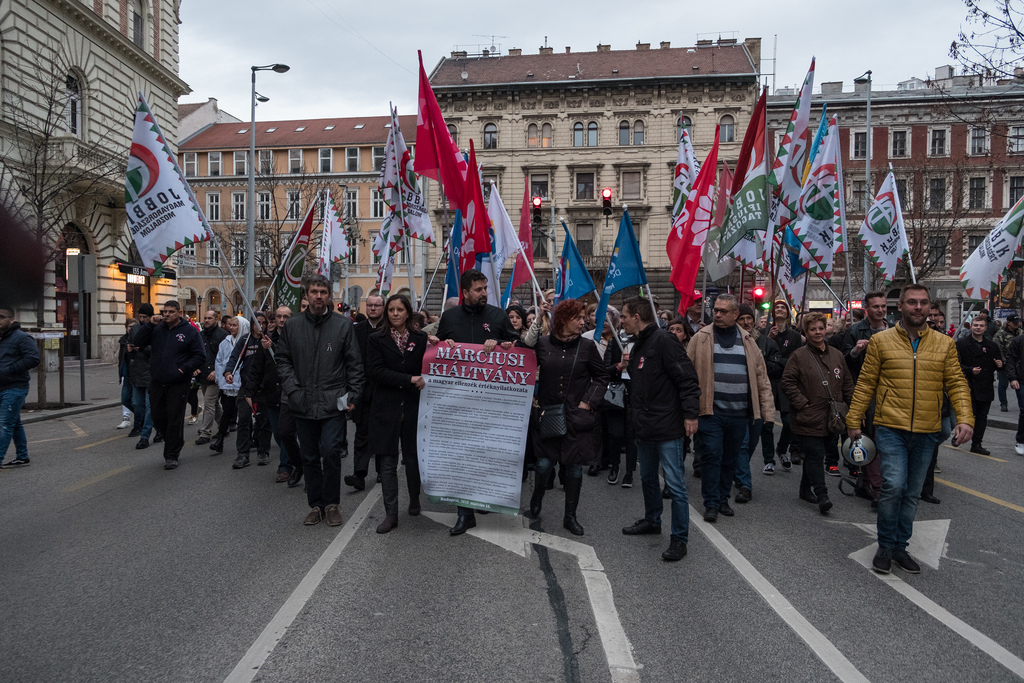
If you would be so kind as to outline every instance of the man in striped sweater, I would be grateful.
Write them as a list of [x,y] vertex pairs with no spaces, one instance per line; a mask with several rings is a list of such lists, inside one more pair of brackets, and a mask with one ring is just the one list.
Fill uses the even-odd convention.
[[734,295],[722,294],[717,297],[713,308],[714,324],[698,331],[689,344],[687,352],[697,372],[701,390],[699,430],[702,445],[701,482],[705,522],[714,523],[719,515],[734,516],[729,500],[738,457],[744,448],[751,423],[758,419],[768,424],[773,423],[775,415],[773,394],[762,355],[751,335],[738,327],[739,306]]

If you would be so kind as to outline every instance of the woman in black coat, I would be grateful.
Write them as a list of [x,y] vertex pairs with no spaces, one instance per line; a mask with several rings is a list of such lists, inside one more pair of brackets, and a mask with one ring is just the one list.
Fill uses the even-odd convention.
[[369,434],[368,445],[370,452],[377,456],[386,517],[377,527],[377,533],[385,534],[397,526],[398,508],[398,485],[397,472],[399,444],[405,466],[410,500],[408,511],[413,516],[420,514],[420,481],[416,445],[419,396],[424,383],[421,371],[428,335],[409,327],[413,314],[411,301],[404,295],[391,295],[386,302],[382,327],[368,338],[365,362],[367,376],[375,385],[370,407],[374,428]]
[[595,343],[581,336],[586,324],[585,307],[579,300],[567,300],[558,304],[554,312],[551,334],[540,339],[535,347],[538,369],[537,400],[543,413],[548,406],[565,405],[566,435],[544,439],[540,429],[535,430],[534,448],[537,459],[533,493],[528,516],[533,520],[539,517],[548,475],[556,462],[566,465],[564,527],[575,535],[584,535],[584,530],[575,518],[582,484],[583,465],[600,457],[600,448],[595,438],[600,426],[595,410],[605,394],[608,378],[608,371]]

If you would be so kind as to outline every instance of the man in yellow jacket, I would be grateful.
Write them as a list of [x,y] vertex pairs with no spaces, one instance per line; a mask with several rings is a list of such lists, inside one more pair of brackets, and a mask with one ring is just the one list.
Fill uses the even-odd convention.
[[846,421],[851,441],[860,438],[863,420],[871,400],[875,399],[876,445],[883,481],[877,512],[877,532],[879,548],[873,561],[874,571],[889,574],[893,562],[907,573],[920,573],[920,567],[907,551],[921,491],[934,448],[940,437],[943,390],[948,394],[959,422],[953,430],[954,444],[969,442],[974,431],[969,387],[961,369],[954,340],[927,327],[930,298],[928,289],[917,283],[902,288],[899,305],[902,320],[897,325],[871,337]]

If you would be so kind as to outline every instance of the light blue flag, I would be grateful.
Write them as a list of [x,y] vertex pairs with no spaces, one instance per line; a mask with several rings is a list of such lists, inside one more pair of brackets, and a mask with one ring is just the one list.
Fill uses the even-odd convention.
[[823,104],[821,118],[817,132],[811,146],[807,161],[808,167],[809,168],[815,157],[821,142],[827,132],[828,125],[827,110],[827,103]]
[[[462,240],[462,218],[461,211],[456,211],[454,224],[450,235],[448,261],[445,279],[446,298],[457,297],[461,298],[459,263],[459,256]],[[442,300],[442,307],[446,303]]]
[[783,263],[788,263],[791,273],[791,277],[796,278],[809,270],[803,264],[801,257],[802,244],[797,237],[789,225],[787,225],[785,232],[784,244],[783,248],[788,260]]
[[509,305],[512,294],[512,285],[515,278],[515,262],[513,262],[513,266],[511,276],[500,298],[500,304],[503,309],[507,309]]
[[582,258],[566,225],[563,220],[562,225],[565,234],[565,238],[556,280],[554,306],[563,300],[582,297],[596,289]]
[[[610,295],[627,287],[648,284],[638,244],[628,212],[624,210],[613,252],[607,271],[601,296],[595,314],[595,322],[598,330],[603,329]],[[600,332],[594,336],[599,337]]]

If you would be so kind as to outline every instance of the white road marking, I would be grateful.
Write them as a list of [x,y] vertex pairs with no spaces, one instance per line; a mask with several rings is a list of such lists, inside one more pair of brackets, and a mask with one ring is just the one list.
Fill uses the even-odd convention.
[[371,509],[381,497],[381,486],[374,485],[332,542],[309,571],[226,679],[224,683],[248,683],[252,681],[324,578],[367,517]]
[[858,682],[867,683],[868,679],[819,631],[793,607],[791,603],[716,529],[711,525],[703,521],[702,515],[698,513],[694,507],[690,506],[691,524],[697,527],[725,557],[745,580],[755,589],[768,604],[812,650],[825,665],[843,682]]
[[[939,570],[939,560],[944,556],[947,545],[945,541],[951,520],[939,520],[917,521],[913,522],[913,532],[908,545],[908,552],[919,561],[935,570]],[[877,550],[877,542],[849,555],[849,557],[869,568],[872,560]],[[854,524],[872,538],[877,537],[877,528],[875,524],[859,524]]]
[[[639,667],[633,658],[632,649],[618,615],[610,582],[592,546],[558,536],[523,528],[524,518],[502,515],[477,516],[478,526],[467,533],[524,557],[529,556],[531,544],[538,544],[576,557],[582,573],[612,680],[616,683],[639,683]],[[452,513],[423,512],[425,516],[445,526],[453,526],[457,516]]]

